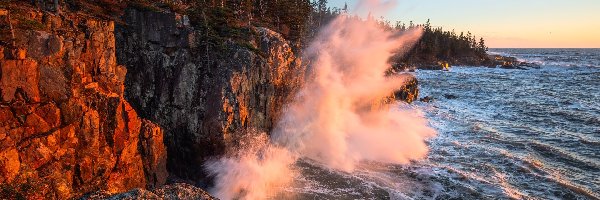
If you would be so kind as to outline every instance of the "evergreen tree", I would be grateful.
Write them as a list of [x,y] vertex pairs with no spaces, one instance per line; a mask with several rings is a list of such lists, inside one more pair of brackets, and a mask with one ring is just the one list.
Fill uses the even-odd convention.
[[481,53],[485,54],[486,51],[488,51],[488,47],[485,44],[485,42],[483,38],[484,37],[480,38],[480,40],[478,44],[478,49],[480,52]]

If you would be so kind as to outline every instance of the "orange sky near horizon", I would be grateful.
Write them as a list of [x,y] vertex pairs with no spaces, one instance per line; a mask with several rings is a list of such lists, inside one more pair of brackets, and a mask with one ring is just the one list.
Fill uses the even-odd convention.
[[[433,26],[442,26],[446,30],[454,29],[457,33],[469,31],[478,37],[484,37],[489,48],[600,48],[600,0],[398,0],[396,6],[383,15],[388,20],[394,22],[399,20],[407,23],[412,20],[416,23],[423,23],[430,19]],[[329,6],[342,7],[346,1],[350,9],[354,8],[358,0],[329,0]]]

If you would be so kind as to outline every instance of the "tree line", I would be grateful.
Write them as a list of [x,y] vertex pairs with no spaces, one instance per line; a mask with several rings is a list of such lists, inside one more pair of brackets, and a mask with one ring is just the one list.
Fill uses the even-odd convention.
[[[189,15],[193,25],[204,31],[202,35],[206,42],[215,43],[211,46],[218,46],[219,41],[233,40],[243,44],[248,42],[254,34],[252,27],[266,27],[280,33],[293,44],[294,49],[300,49],[317,34],[318,30],[340,15],[349,12],[346,4],[341,8],[327,6],[327,0],[157,0],[30,0],[37,5],[44,3],[55,4],[58,11],[58,5],[65,4],[73,8],[88,9],[96,7],[98,12],[107,10],[111,11],[103,13],[119,13],[117,10],[132,6],[144,9],[169,9],[180,13]],[[408,53],[393,57],[391,62],[403,64],[423,62],[432,63],[439,61],[445,61],[458,64],[467,60],[477,61],[487,59],[486,46],[483,38],[477,38],[469,32],[461,33],[445,30],[441,27],[432,27],[429,20],[423,24],[415,24],[411,21],[407,24],[400,21],[393,23],[382,18],[375,19],[370,14],[366,20],[377,20],[386,30],[401,31],[420,26],[424,31],[422,38]]]
[[465,33],[461,31],[458,35],[454,30],[450,31],[445,30],[441,27],[432,27],[429,19],[425,24],[415,25],[410,21],[408,27],[403,23],[397,21],[393,29],[404,31],[404,30],[418,26],[424,30],[422,37],[408,53],[394,57],[395,61],[402,64],[412,64],[416,63],[427,64],[432,64],[440,61],[455,64],[467,64],[471,65],[480,63],[487,59],[487,52],[488,48],[485,43],[485,40],[481,37],[479,39],[470,32]]
[[[404,31],[408,29],[420,27],[424,30],[422,37],[413,47],[403,54],[398,54],[392,58],[391,62],[400,68],[417,65],[415,64],[435,65],[439,62],[445,62],[457,65],[479,65],[485,62],[490,62],[486,52],[488,48],[483,37],[478,38],[470,32],[463,32],[457,33],[453,30],[449,31],[442,28],[432,26],[429,19],[423,24],[416,24],[411,21],[407,24],[401,21],[397,21],[393,24],[389,21],[383,18],[376,18],[369,13],[366,20],[376,20],[384,29],[392,31]],[[307,34],[309,37],[314,36],[319,28],[340,15],[348,12],[348,7],[346,3],[342,8],[330,8],[326,6],[328,0],[318,0],[312,3],[313,9],[311,15],[311,21],[308,23],[312,32]]]
[[[318,30],[340,15],[349,13],[347,3],[341,8],[327,6],[327,0],[200,0],[196,0],[195,12],[197,17],[200,11],[202,18],[196,17],[196,23],[207,23],[206,27],[215,29],[217,35],[230,37],[243,36],[243,32],[235,31],[248,26],[260,26],[270,28],[280,33],[287,39],[293,42],[296,48],[300,49],[317,34]],[[453,64],[478,64],[487,59],[487,47],[483,38],[478,38],[469,32],[465,33],[445,30],[441,27],[433,27],[428,19],[425,24],[416,24],[411,21],[407,24],[397,21],[393,24],[383,18],[376,18],[369,14],[366,20],[375,20],[385,29],[393,31],[402,31],[420,26],[424,31],[422,38],[406,54],[399,54],[390,60],[397,65],[413,65],[417,63],[434,64],[441,61]]]

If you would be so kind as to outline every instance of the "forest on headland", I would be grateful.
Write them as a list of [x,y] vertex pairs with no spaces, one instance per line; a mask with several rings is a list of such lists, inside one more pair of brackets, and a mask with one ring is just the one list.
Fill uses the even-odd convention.
[[[423,24],[392,22],[370,15],[364,19],[351,14],[348,7],[329,8],[326,0],[26,0],[2,0],[0,4],[0,195],[0,199],[70,199],[105,190],[112,194],[138,188],[152,190],[158,194],[173,189],[197,191],[192,185],[168,184],[186,182],[202,188],[212,187],[214,175],[202,167],[210,160],[224,156],[237,149],[247,132],[273,133],[288,105],[311,80],[311,62],[318,67],[326,68],[328,63],[313,62],[308,45],[319,35],[318,31],[340,15],[357,20],[371,20],[390,32],[417,28],[424,30],[421,39],[401,49],[388,61],[388,49],[381,50],[366,48],[370,43],[349,43],[352,50],[369,50],[356,53],[352,51],[345,55],[352,60],[333,60],[329,62],[352,68],[355,62],[366,70],[356,70],[358,75],[391,75],[395,72],[415,69],[444,69],[451,65],[492,66],[501,65],[509,67],[517,59],[486,55],[485,41],[470,34],[444,30],[427,22]],[[399,74],[406,78],[401,88],[384,87],[371,102],[356,107],[382,108],[395,101],[414,102],[418,97],[418,82],[414,73]],[[350,39],[335,40],[327,37],[325,43],[332,41],[342,44]],[[373,28],[373,23],[362,23],[368,25],[372,33],[382,33]],[[378,54],[386,54],[377,62],[370,59]],[[379,86],[367,87],[359,82],[354,84],[370,90]],[[339,94],[339,99],[347,100],[351,95]],[[380,39],[387,34],[374,34]],[[394,67],[389,70],[386,60]]]
[[[68,10],[76,10],[103,18],[112,18],[116,20],[124,11],[128,7],[151,10],[169,10],[190,16],[190,23],[204,32],[201,36],[205,49],[215,49],[222,48],[223,41],[234,41],[252,49],[252,45],[246,43],[254,34],[252,27],[266,27],[281,34],[290,41],[296,51],[300,51],[317,34],[318,30],[339,15],[359,18],[348,13],[350,8],[346,5],[341,8],[329,7],[326,0],[164,0],[160,1],[140,0],[97,0],[93,1],[69,0],[59,3],[60,0],[31,0],[35,4],[52,4],[69,6]],[[376,17],[369,14],[366,20],[376,20],[385,30],[396,31],[403,31],[410,28],[421,27],[424,31],[422,38],[406,53],[395,56],[390,60],[394,68],[403,70],[416,68],[433,69],[442,69],[446,66],[459,65],[482,66],[493,66],[506,64],[506,59],[502,57],[493,58],[487,55],[487,49],[484,38],[475,36],[470,32],[457,32],[453,30],[446,30],[440,26],[432,26],[428,19],[426,23],[419,24],[409,21],[390,21],[381,17]]]

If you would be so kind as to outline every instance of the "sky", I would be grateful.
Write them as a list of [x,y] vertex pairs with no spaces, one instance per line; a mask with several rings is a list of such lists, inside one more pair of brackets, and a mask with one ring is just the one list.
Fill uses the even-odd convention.
[[[478,37],[483,37],[486,41],[487,46],[494,48],[600,48],[600,0],[397,0],[396,6],[386,6],[390,8],[385,14],[377,13],[377,17],[382,16],[393,23],[398,20],[408,23],[411,19],[414,23],[421,24],[430,19],[432,26],[440,26],[447,30],[454,29],[457,33],[469,31]],[[329,7],[342,7],[346,1],[350,11],[354,10],[358,0],[328,0]]]

